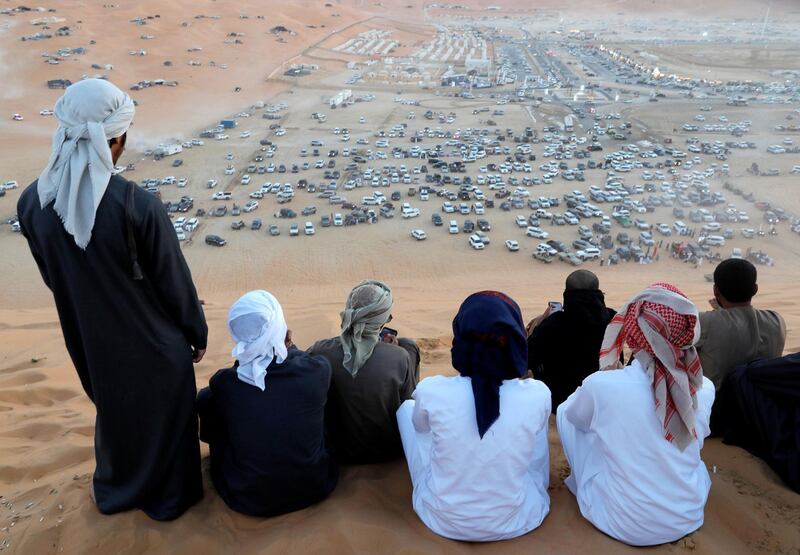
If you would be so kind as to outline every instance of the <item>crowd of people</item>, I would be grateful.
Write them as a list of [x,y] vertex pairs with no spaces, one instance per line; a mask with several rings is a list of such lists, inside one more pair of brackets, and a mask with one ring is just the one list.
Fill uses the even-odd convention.
[[550,512],[548,428],[552,412],[571,471],[566,483],[585,518],[607,535],[630,545],[653,545],[676,540],[701,527],[711,480],[700,455],[704,439],[714,432],[762,457],[794,489],[800,491],[800,360],[796,354],[782,357],[787,328],[777,312],[755,309],[750,302],[758,290],[756,268],[746,260],[727,260],[715,267],[712,309],[703,313],[674,285],[659,282],[634,295],[617,313],[606,306],[597,276],[584,269],[568,275],[562,300],[525,325],[519,304],[499,291],[481,291],[466,297],[453,320],[452,365],[458,376],[420,378],[419,347],[390,328],[394,299],[388,284],[368,280],[354,287],[344,303],[339,336],[318,341],[305,352],[295,345],[279,300],[267,291],[248,291],[231,306],[228,317],[233,365],[218,371],[198,394],[192,365],[204,357],[208,332],[203,311],[167,214],[156,199],[113,173],[135,110],[129,96],[104,80],[87,79],[69,87],[54,109],[59,125],[48,166],[19,200],[20,225],[46,285],[52,290],[67,347],[86,393],[96,406],[94,500],[103,514],[139,508],[157,521],[177,518],[202,497],[199,438],[210,445],[212,485],[231,509],[253,516],[273,516],[301,509],[325,499],[337,486],[339,465],[377,463],[405,456],[413,487],[412,506],[426,526],[439,535],[458,540],[489,541],[518,537],[537,528]]

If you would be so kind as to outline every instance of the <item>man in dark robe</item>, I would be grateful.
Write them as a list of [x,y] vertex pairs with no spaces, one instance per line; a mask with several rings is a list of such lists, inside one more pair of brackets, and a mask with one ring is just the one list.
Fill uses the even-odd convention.
[[785,357],[758,360],[735,368],[727,374],[716,396],[711,415],[711,431],[713,436],[721,436],[724,443],[740,446],[763,460],[795,491],[800,493],[800,352]]
[[234,352],[236,362],[233,367],[219,370],[199,393],[197,401],[202,440],[209,443],[211,455],[211,477],[217,492],[231,509],[252,516],[268,517],[303,509],[326,498],[335,488],[338,478],[338,468],[325,442],[325,408],[332,369],[323,357],[310,355],[294,347],[279,302],[267,291],[253,291],[244,295],[233,305],[229,314],[229,330],[236,345]]
[[105,80],[89,79],[70,86],[54,108],[59,124],[48,166],[20,197],[18,211],[21,228],[46,285],[53,294],[66,345],[87,395],[96,406],[95,445],[96,466],[92,494],[101,513],[108,514],[138,508],[156,520],[173,520],[203,496],[195,403],[196,388],[192,362],[199,362],[206,350],[207,328],[204,315],[173,227],[159,199],[112,172],[122,152],[134,109],[129,96]]
[[599,369],[599,353],[606,327],[615,314],[615,310],[605,307],[603,292],[599,288],[599,281],[596,275],[587,270],[577,270],[567,277],[563,299],[563,309],[550,313],[550,309],[529,324],[528,351],[528,366],[535,378],[544,382],[551,391],[554,409],[579,387],[585,377]]

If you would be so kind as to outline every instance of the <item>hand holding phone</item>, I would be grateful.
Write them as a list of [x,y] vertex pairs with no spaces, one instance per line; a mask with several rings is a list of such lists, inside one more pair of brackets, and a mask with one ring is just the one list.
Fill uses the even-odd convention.
[[384,327],[380,333],[380,338],[382,342],[386,343],[397,344],[398,342],[397,338],[398,334],[397,330],[388,327]]

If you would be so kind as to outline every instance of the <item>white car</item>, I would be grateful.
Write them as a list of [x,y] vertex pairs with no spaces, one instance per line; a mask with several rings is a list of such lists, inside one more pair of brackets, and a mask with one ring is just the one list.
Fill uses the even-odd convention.
[[235,173],[235,169],[234,167],[229,165],[225,168],[224,173],[226,175],[232,175]]
[[426,235],[425,231],[421,229],[413,229],[411,232],[411,236],[418,241],[420,241],[425,240],[427,236]]
[[248,202],[243,206],[243,210],[246,214],[247,213],[251,212],[258,208],[259,204],[257,200],[252,200]]
[[420,210],[417,208],[411,208],[407,210],[405,208],[402,212],[402,216],[404,219],[408,219],[412,218],[417,217],[420,215]]
[[530,237],[541,239],[546,239],[549,237],[549,233],[545,231],[538,227],[529,226],[526,231],[526,235]]
[[725,240],[723,236],[715,235],[711,235],[701,238],[704,245],[709,246],[725,246]]
[[538,243],[536,251],[553,256],[555,256],[559,253],[556,249],[546,243]]
[[471,247],[476,250],[481,250],[485,249],[485,246],[478,235],[470,235],[468,242]]
[[744,228],[741,230],[741,234],[744,238],[751,239],[755,236],[755,230],[751,228]]
[[242,176],[241,180],[241,184],[243,185],[247,185],[249,184],[251,180],[251,176],[246,174]]
[[0,189],[5,190],[15,189],[18,188],[18,182],[15,180],[11,180],[4,183],[3,183],[1,188]]
[[12,115],[12,120],[15,121],[23,121],[24,119],[22,115],[18,113],[16,113]]
[[457,221],[455,220],[450,220],[448,230],[450,234],[458,234],[459,232],[459,226]]
[[515,240],[507,240],[506,239],[505,244],[508,250],[512,252],[516,252],[519,251],[519,245],[517,241]]
[[589,260],[599,259],[601,257],[601,253],[599,249],[595,247],[587,247],[586,249],[580,250],[576,252],[576,256],[580,259],[584,261]]
[[39,114],[42,116],[52,116],[54,115],[54,111],[49,109],[44,109],[39,112]]
[[523,228],[527,228],[528,226],[528,221],[525,217],[521,215],[517,215],[515,218],[515,222],[518,227]]
[[217,180],[213,179],[209,179],[207,183],[207,188],[214,188],[217,186],[218,182]]
[[240,134],[240,138],[248,138],[251,136],[251,132],[249,131],[242,131]]
[[217,191],[212,195],[211,199],[214,200],[230,200],[232,195],[230,192],[224,191]]
[[341,213],[335,213],[333,219],[333,225],[337,227],[343,226],[343,217]]
[[182,188],[186,187],[188,183],[188,178],[186,177],[181,177],[177,182],[177,187]]
[[449,202],[445,202],[442,206],[442,212],[447,213],[454,213],[456,210],[455,206]]
[[191,232],[195,230],[198,226],[199,222],[198,218],[194,217],[188,220],[184,226],[184,230]]
[[304,231],[305,235],[309,236],[315,234],[315,228],[313,223],[309,221],[306,221],[304,225]]

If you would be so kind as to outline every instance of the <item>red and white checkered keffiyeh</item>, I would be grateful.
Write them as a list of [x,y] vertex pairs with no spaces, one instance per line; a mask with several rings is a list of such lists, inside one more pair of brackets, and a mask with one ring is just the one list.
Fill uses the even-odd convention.
[[700,332],[697,308],[684,294],[673,286],[665,283],[656,283],[645,289],[622,307],[607,327],[600,353],[600,369],[609,368],[618,362],[624,342],[630,347],[635,357],[647,371],[653,386],[657,416],[663,424],[666,439],[683,451],[696,437],[694,412],[697,407],[696,392],[702,385],[702,368],[694,345],[699,337]]

